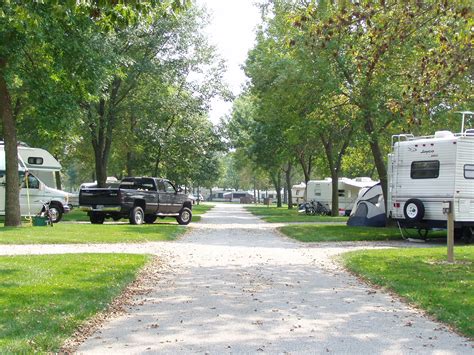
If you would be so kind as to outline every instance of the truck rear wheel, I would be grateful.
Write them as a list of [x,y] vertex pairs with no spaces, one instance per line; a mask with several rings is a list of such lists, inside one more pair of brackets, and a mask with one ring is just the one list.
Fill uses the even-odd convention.
[[129,219],[130,223],[131,224],[136,225],[140,225],[144,223],[144,214],[143,210],[140,206],[136,206],[131,210]]
[[103,224],[105,219],[105,216],[101,214],[97,213],[92,213],[88,216],[90,217],[90,222],[93,224]]
[[192,213],[190,209],[186,207],[185,207],[179,212],[179,216],[175,218],[180,225],[185,225],[189,224],[192,218]]
[[144,219],[145,223],[150,224],[152,224],[156,221],[157,217],[156,215],[145,215]]

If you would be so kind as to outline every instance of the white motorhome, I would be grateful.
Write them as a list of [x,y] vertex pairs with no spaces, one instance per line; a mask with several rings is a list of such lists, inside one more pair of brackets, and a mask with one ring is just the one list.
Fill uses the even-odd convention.
[[[343,177],[338,180],[339,210],[340,214],[347,215],[349,214],[359,194],[359,190],[365,187],[370,187],[378,183],[367,177],[360,177],[353,179]],[[315,200],[323,204],[327,209],[331,210],[332,206],[332,178],[327,178],[323,180],[312,180],[308,181],[306,195],[307,201]]]
[[[69,201],[72,195],[66,192],[49,187],[39,179],[28,169],[26,164],[19,153],[19,164],[18,168],[20,176],[21,187],[20,190],[20,210],[22,216],[30,216],[37,215],[41,210],[45,202],[50,202],[50,212],[52,215],[53,222],[59,222],[63,214],[69,212],[71,208]],[[5,171],[5,155],[4,146],[0,144],[0,216],[5,216],[5,188],[6,184]]]
[[446,227],[447,216],[443,212],[443,202],[447,201],[451,202],[455,225],[455,229],[461,230],[465,237],[471,238],[474,230],[474,130],[466,130],[462,133],[454,134],[449,131],[438,131],[432,136],[415,137],[410,134],[403,134],[392,136],[392,151],[389,155],[388,166],[388,189],[387,216],[406,226],[427,229],[435,227]]

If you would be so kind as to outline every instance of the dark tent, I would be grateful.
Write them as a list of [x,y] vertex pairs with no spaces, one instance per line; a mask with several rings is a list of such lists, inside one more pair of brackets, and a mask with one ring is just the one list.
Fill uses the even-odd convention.
[[380,183],[379,183],[371,187],[365,188],[360,190],[359,195],[353,207],[349,218],[347,222],[347,226],[362,226],[385,227],[386,223],[385,207],[381,185]]

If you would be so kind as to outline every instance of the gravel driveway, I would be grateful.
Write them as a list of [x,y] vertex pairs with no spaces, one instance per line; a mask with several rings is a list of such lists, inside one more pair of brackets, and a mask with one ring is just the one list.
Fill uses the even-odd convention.
[[[157,254],[163,259],[162,276],[149,294],[138,299],[126,314],[112,319],[78,348],[80,353],[228,353],[281,353],[422,354],[456,354],[473,353],[473,344],[389,295],[366,285],[340,268],[330,257],[345,251],[368,246],[375,243],[328,243],[309,246],[287,239],[276,232],[273,225],[264,222],[248,213],[240,205],[221,204],[203,216],[201,223],[197,224],[179,241],[172,243],[151,243],[138,245],[10,246],[2,247],[2,254],[82,252],[144,252]],[[407,246],[407,243],[378,243],[379,246]]]

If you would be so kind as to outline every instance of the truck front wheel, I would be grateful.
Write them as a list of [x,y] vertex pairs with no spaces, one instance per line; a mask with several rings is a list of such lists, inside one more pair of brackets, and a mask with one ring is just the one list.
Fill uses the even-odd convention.
[[129,219],[130,223],[131,224],[136,225],[140,225],[144,223],[144,214],[143,210],[140,206],[136,206],[131,210]]
[[51,203],[49,209],[50,216],[53,223],[57,223],[62,219],[63,211],[61,206],[57,203]]
[[192,213],[190,209],[186,207],[184,207],[180,212],[178,217],[176,217],[177,222],[181,225],[185,225],[189,224],[192,218]]

